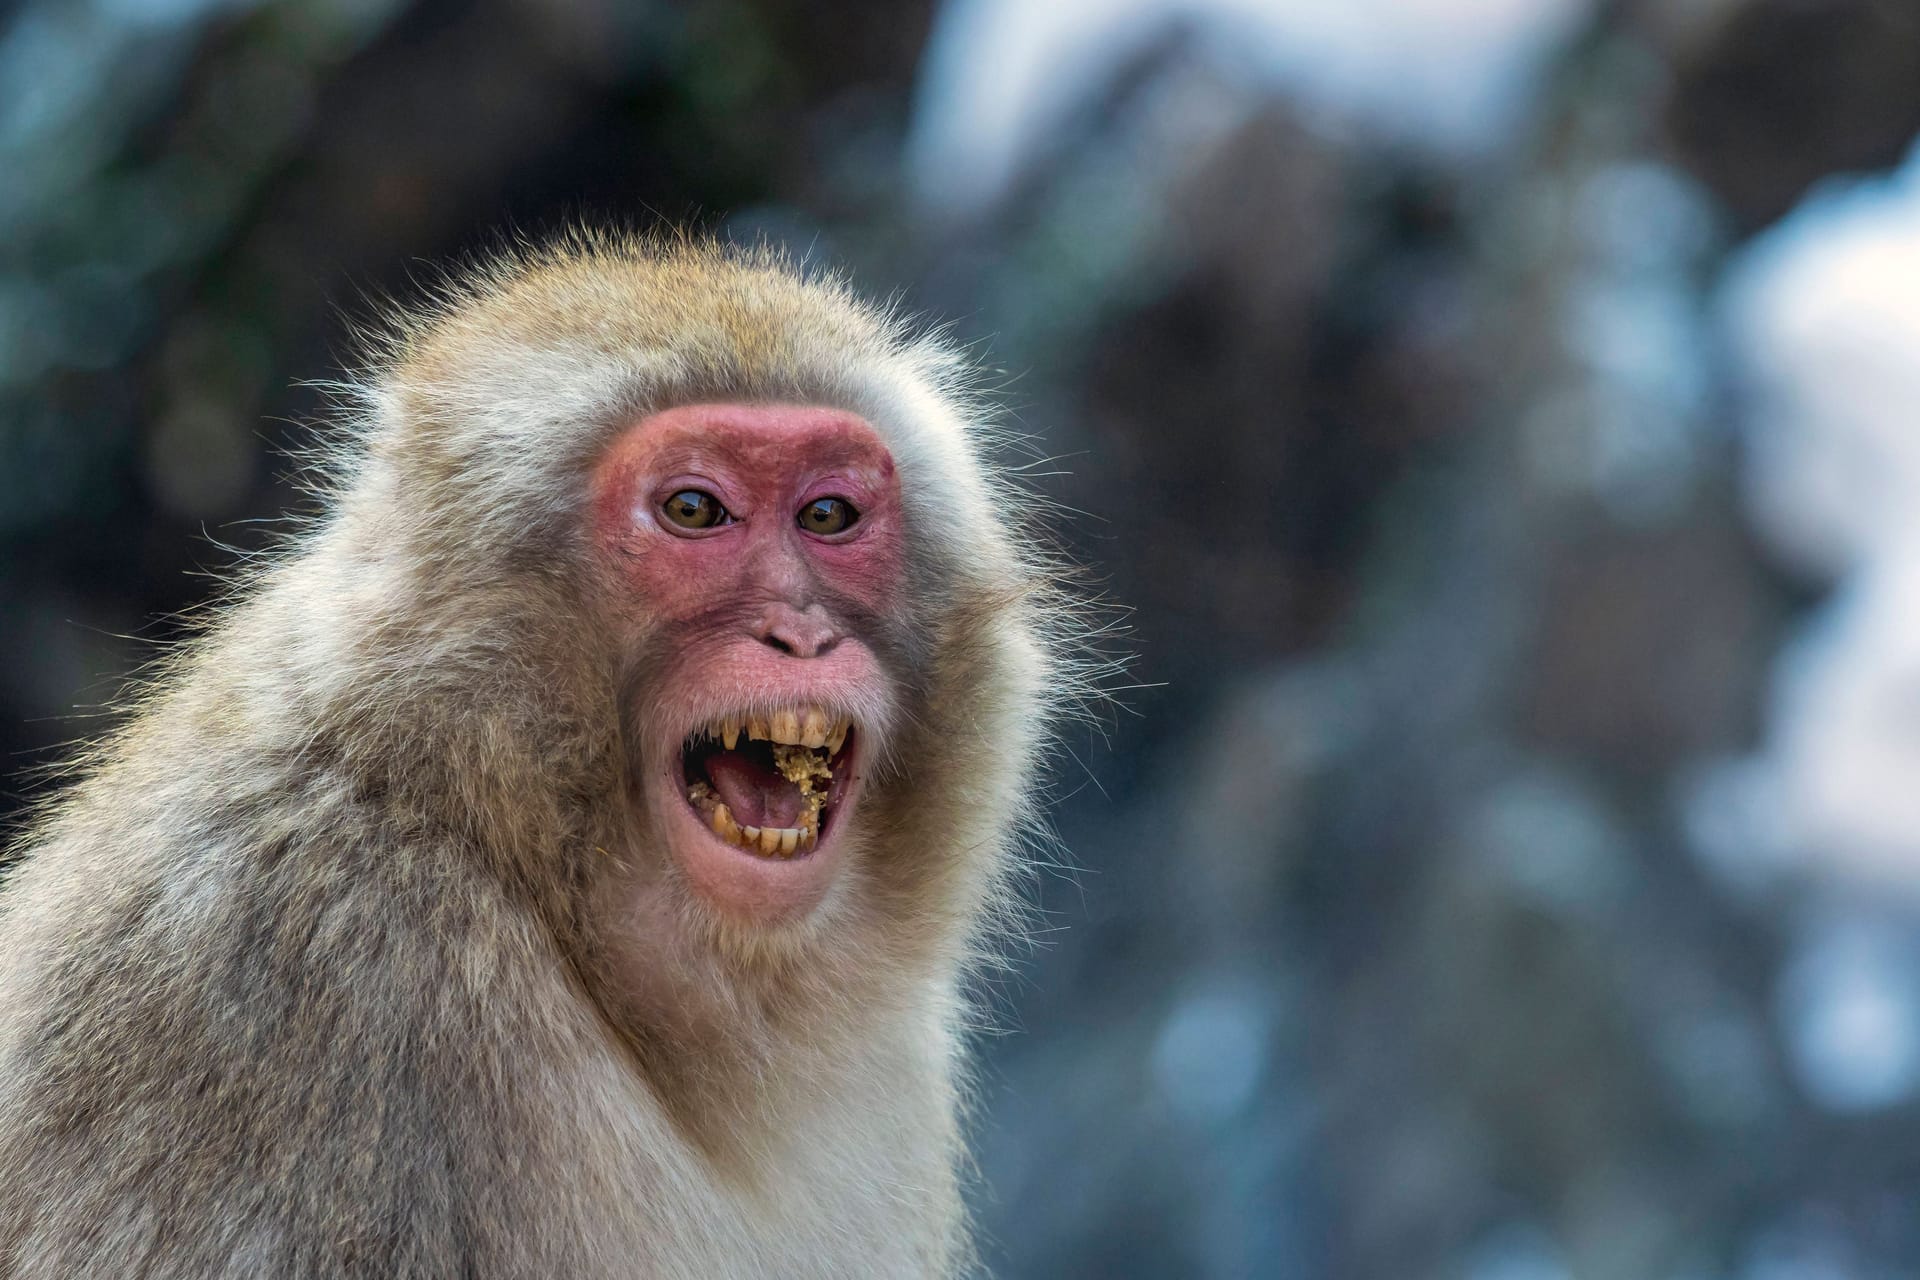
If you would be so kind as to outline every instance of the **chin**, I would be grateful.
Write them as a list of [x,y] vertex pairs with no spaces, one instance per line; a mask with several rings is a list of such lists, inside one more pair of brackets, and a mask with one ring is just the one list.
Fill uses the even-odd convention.
[[650,771],[650,809],[661,815],[670,852],[696,895],[723,917],[750,926],[775,926],[805,921],[827,896],[841,869],[857,818],[867,734],[856,715],[804,700],[734,710],[704,718],[661,752],[662,764]]

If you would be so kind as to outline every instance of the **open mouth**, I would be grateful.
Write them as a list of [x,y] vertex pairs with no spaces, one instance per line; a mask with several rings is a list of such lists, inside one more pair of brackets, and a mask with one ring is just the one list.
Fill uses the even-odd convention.
[[818,845],[846,788],[855,735],[852,721],[815,707],[801,706],[761,715],[722,717],[692,732],[682,745],[682,777],[687,801],[709,829],[722,840],[763,857],[785,860],[808,855]]

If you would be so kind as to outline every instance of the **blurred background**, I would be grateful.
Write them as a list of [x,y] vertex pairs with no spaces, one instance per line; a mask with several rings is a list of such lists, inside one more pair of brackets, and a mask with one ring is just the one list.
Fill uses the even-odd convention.
[[984,1043],[977,1206],[993,1268],[1004,1277],[1458,1277],[1462,1280],[1831,1280],[1920,1274],[1920,148],[1920,5],[1903,0],[759,0],[17,0],[0,11],[0,796],[12,811],[46,786],[31,770],[103,724],[96,710],[298,495],[285,477],[323,402],[296,380],[330,376],[348,354],[346,318],[510,226],[537,234],[579,217],[693,223],[851,269],[865,289],[955,322],[1049,458],[1035,482],[1079,515],[1062,535],[1131,613],[1134,688],[1104,733],[1078,732],[1059,775],[1059,826],[1073,861],[1037,886],[1044,927],[991,994],[1009,1031]]

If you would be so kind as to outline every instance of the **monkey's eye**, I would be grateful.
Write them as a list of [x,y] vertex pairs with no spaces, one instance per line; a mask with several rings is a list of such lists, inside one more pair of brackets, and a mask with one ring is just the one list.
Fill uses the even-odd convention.
[[802,529],[815,534],[828,535],[839,533],[854,525],[860,518],[858,513],[846,500],[835,497],[827,497],[818,499],[806,505],[798,514],[797,521]]
[[726,522],[729,514],[716,497],[706,492],[694,489],[685,489],[672,494],[662,505],[662,513],[671,524],[688,529],[704,529]]

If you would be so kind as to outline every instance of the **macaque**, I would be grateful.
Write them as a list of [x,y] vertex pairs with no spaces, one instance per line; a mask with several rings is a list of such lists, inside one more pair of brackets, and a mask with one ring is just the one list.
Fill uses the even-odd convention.
[[977,1267],[962,1208],[965,978],[1004,919],[1048,726],[1073,672],[1061,656],[1073,613],[1030,535],[1035,502],[991,469],[966,363],[948,346],[763,252],[579,234],[471,273],[379,343],[321,480],[324,506],[167,666],[24,837],[0,897],[0,1275],[17,1280],[71,1277],[942,1277]]

